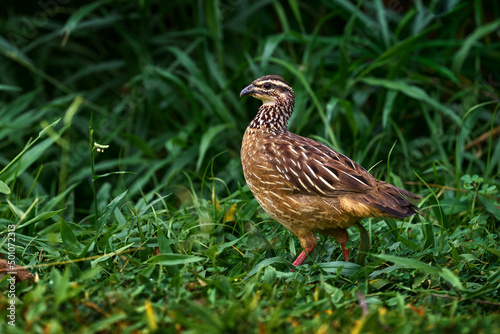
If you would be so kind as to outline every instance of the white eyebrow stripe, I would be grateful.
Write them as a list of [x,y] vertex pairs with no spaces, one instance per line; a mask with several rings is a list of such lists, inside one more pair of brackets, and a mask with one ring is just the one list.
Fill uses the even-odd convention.
[[279,86],[286,87],[290,87],[290,86],[281,81],[276,80],[272,79],[267,79],[264,81],[260,81],[258,84],[259,87],[265,84],[266,83],[270,83]]

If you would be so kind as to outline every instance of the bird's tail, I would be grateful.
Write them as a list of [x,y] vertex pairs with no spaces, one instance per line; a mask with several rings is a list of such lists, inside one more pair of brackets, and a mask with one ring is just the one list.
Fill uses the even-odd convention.
[[415,194],[387,183],[380,181],[379,188],[379,194],[382,196],[376,196],[380,199],[370,204],[374,206],[386,213],[390,216],[396,218],[405,218],[414,215],[420,211],[416,205],[409,200],[413,199],[414,200],[421,199],[421,196]]

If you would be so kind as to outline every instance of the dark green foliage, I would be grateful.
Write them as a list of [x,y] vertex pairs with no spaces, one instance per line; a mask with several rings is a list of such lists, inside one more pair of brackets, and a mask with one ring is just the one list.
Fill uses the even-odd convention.
[[[500,332],[499,166],[500,6],[494,1],[432,1],[428,4],[370,0],[355,3],[345,0],[319,1],[117,1],[46,1],[4,4],[0,24],[0,257],[24,266],[39,277],[37,284],[16,284],[16,327],[7,325],[10,304],[8,275],[0,280],[0,332],[64,333],[167,332],[239,333],[434,332]],[[316,250],[297,271],[289,272],[293,258],[301,251],[298,240],[262,211],[244,183],[239,157],[240,141],[260,102],[251,99],[239,100],[238,93],[255,78],[268,74],[282,75],[295,89],[296,107],[289,126],[292,131],[322,141],[359,162],[375,176],[421,195],[422,215],[404,220],[364,220],[372,246],[363,265],[341,262],[340,246],[322,236]],[[359,232],[350,230],[353,259],[358,255]],[[15,243],[8,239],[15,225]]]

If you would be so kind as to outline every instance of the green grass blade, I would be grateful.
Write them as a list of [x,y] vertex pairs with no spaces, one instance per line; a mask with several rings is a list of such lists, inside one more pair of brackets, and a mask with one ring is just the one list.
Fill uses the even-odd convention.
[[214,139],[223,131],[232,126],[229,124],[221,124],[213,127],[209,128],[207,132],[203,134],[200,144],[199,149],[199,153],[196,168],[197,173],[200,169],[207,151],[211,144]]
[[497,20],[483,26],[478,27],[473,33],[466,38],[458,52],[455,55],[453,59],[451,69],[456,73],[460,72],[469,54],[471,49],[478,40],[500,29],[500,20]]
[[432,107],[442,112],[451,119],[458,124],[460,124],[461,120],[459,116],[455,112],[445,105],[436,100],[432,98],[421,88],[407,83],[401,80],[391,80],[369,77],[362,79],[361,81],[369,85],[375,86],[379,86],[387,88],[387,89],[397,91],[409,97],[420,101],[428,104]]
[[394,262],[397,265],[404,267],[417,269],[432,275],[436,275],[441,277],[449,283],[455,288],[459,290],[463,290],[464,289],[461,282],[459,278],[448,269],[446,268],[438,268],[433,266],[414,259],[403,258],[395,256],[389,255],[383,254],[385,255],[374,255],[374,256],[386,261]]
[[187,255],[181,254],[175,254],[161,254],[150,258],[147,262],[149,263],[160,264],[166,266],[180,265],[184,265],[201,261],[206,260],[206,258],[198,256]]

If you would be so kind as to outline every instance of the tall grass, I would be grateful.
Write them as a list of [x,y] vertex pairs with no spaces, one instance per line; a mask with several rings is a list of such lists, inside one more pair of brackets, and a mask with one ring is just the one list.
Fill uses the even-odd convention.
[[[430,331],[493,332],[500,329],[495,312],[499,305],[499,135],[499,4],[478,1],[464,2],[415,1],[412,6],[375,0],[355,3],[342,0],[315,2],[289,1],[141,1],[102,0],[79,4],[65,1],[41,2],[29,6],[7,3],[0,25],[0,250],[6,259],[8,225],[16,225],[15,261],[39,276],[36,284],[19,283],[16,292],[16,328],[0,322],[5,330],[39,332],[131,332],[139,330],[177,332],[340,332]],[[258,101],[239,101],[239,91],[257,77],[267,74],[280,74],[295,88],[296,106],[289,127],[294,132],[319,140],[356,160],[378,177],[424,196],[419,205],[424,215],[403,221],[369,219],[362,222],[371,235],[372,248],[364,266],[342,262],[338,245],[322,237],[310,259],[297,272],[289,272],[290,261],[301,249],[295,238],[260,209],[244,182],[238,155],[242,134],[258,107]],[[360,235],[352,230],[350,246],[356,255]],[[9,300],[4,293],[0,315],[6,319]],[[0,284],[7,291],[6,277]]]

